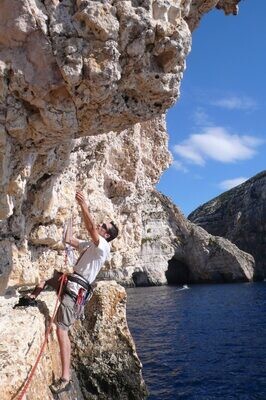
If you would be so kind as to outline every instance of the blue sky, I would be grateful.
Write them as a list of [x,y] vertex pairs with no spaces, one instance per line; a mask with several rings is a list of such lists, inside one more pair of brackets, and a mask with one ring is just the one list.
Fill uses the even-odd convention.
[[174,158],[174,163],[162,176],[157,188],[169,197],[187,215],[200,205],[265,169],[266,133],[266,0],[242,0],[239,4],[239,14],[235,16],[225,16],[222,11],[214,10],[204,16],[198,28],[193,32],[192,49],[187,59],[187,66],[181,86],[181,95],[179,101],[167,113],[167,126],[170,138],[169,146]]

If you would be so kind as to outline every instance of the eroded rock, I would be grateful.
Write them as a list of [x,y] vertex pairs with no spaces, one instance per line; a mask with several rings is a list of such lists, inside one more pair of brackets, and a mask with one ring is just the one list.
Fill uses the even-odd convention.
[[[73,233],[80,237],[88,237],[74,198],[77,187],[81,188],[87,196],[91,211],[99,223],[108,218],[117,222],[120,228],[120,236],[112,243],[112,257],[106,268],[119,268],[130,259],[134,262],[141,244],[141,205],[146,191],[151,190],[161,173],[169,164],[171,159],[167,146],[168,140],[163,117],[151,122],[134,125],[131,129],[125,130],[118,135],[114,132],[85,139],[75,139],[68,150],[61,146],[47,154],[36,158],[33,173],[23,193],[19,196],[12,197],[16,203],[16,213],[6,222],[2,222],[3,232],[15,238],[10,246],[10,239],[3,243],[4,249],[9,246],[3,266],[3,289],[12,290],[21,285],[33,285],[41,279],[46,279],[51,275],[53,268],[65,268],[62,235],[64,224],[72,214],[73,220]],[[65,163],[66,152],[69,157],[68,164],[60,175],[57,171],[61,162]]]
[[6,133],[22,144],[26,142],[36,146],[50,148],[62,141],[68,142],[70,138],[105,133],[111,130],[122,130],[144,120],[150,119],[165,112],[176,99],[185,64],[185,59],[190,49],[191,35],[181,13],[182,5],[176,5],[174,1],[152,2],[110,1],[67,1],[26,2],[3,1],[1,5],[0,30],[0,41],[2,45],[0,53],[3,111],[7,110],[5,125]]

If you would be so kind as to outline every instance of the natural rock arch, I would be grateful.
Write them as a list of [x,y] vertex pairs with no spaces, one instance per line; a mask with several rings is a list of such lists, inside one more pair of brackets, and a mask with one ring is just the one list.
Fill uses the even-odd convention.
[[168,284],[184,284],[189,282],[190,271],[188,266],[185,262],[180,260],[174,255],[169,261],[168,264],[168,268],[165,274],[167,281]]

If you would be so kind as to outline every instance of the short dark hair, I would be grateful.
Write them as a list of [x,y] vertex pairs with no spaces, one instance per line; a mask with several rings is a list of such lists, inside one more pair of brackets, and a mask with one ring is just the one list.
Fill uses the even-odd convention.
[[117,227],[113,221],[112,221],[109,223],[113,226],[112,227],[108,229],[108,233],[110,236],[106,239],[108,243],[114,239],[118,236],[119,231]]

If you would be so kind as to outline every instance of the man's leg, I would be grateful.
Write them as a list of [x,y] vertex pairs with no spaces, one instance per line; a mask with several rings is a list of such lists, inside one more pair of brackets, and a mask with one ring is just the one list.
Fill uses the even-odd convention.
[[54,394],[58,394],[67,391],[71,390],[70,371],[71,344],[69,338],[68,334],[68,330],[64,329],[57,325],[57,336],[59,344],[60,351],[61,365],[61,375],[60,379],[56,380],[51,386],[50,384],[50,389]]
[[60,352],[61,364],[62,370],[60,379],[54,382],[50,387],[51,391],[58,394],[64,391],[69,391],[71,388],[70,371],[71,349],[71,345],[70,340],[68,335],[68,331],[71,326],[75,320],[74,311],[75,302],[68,294],[64,294],[60,305],[57,311],[55,320],[57,327],[57,336],[59,344]]
[[57,292],[60,286],[60,278],[62,275],[62,273],[56,270],[55,269],[53,277],[45,281],[41,281],[34,289],[31,293],[23,296],[19,298],[19,303],[14,306],[14,308],[22,306],[24,307],[33,306],[38,306],[37,300],[35,300],[47,284],[53,288],[54,288]]
[[57,336],[59,344],[60,352],[61,363],[62,369],[61,378],[65,380],[65,381],[69,381],[70,379],[70,365],[71,349],[71,345],[70,340],[68,335],[68,331],[63,329],[59,326],[57,326]]

